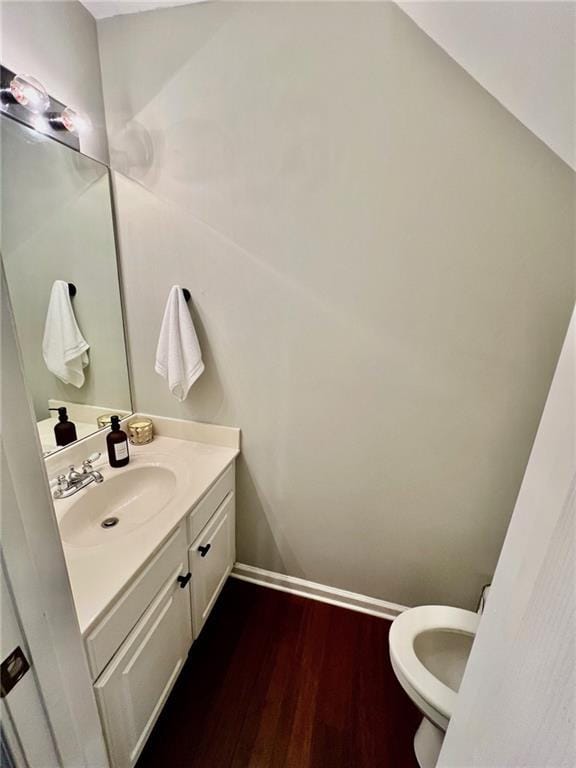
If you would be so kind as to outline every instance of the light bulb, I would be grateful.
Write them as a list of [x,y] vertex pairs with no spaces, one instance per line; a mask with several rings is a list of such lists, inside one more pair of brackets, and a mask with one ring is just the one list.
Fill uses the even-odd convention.
[[63,126],[70,132],[75,134],[84,133],[91,130],[92,126],[91,120],[85,113],[74,110],[70,107],[66,107],[60,115],[60,119]]
[[10,81],[9,93],[16,102],[33,113],[40,114],[46,111],[49,107],[50,99],[46,90],[42,84],[36,79],[29,75],[17,75]]

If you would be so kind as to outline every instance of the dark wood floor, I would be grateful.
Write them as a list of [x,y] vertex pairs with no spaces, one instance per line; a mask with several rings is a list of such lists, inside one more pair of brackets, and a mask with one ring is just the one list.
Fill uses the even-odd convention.
[[412,742],[420,717],[397,682],[388,658],[388,621],[230,579],[197,642],[139,761],[137,768],[368,768],[417,768]]

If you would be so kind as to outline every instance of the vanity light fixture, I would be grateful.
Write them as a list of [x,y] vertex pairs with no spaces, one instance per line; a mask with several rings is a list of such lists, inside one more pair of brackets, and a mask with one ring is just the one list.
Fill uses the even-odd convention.
[[90,131],[92,127],[91,119],[84,113],[67,106],[61,113],[49,113],[48,117],[51,127],[57,130],[65,130],[76,135]]
[[29,74],[18,74],[0,63],[0,112],[2,119],[7,118],[33,129],[32,139],[48,137],[79,152],[80,146],[78,132],[88,130],[90,121],[79,113],[48,94],[42,83]]
[[21,75],[15,75],[10,81],[8,86],[1,89],[1,95],[2,101],[6,104],[18,104],[34,114],[41,114],[48,109],[50,102],[49,96],[43,85],[35,78],[30,75],[23,74]]

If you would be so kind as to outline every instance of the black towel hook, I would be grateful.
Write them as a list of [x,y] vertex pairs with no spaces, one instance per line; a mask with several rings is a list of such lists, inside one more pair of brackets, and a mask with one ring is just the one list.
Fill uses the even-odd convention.
[[77,294],[77,290],[76,286],[72,283],[68,283],[68,287],[69,295],[72,299]]
[[187,288],[183,288],[182,290],[184,298],[187,303],[189,302],[191,298],[191,294],[189,290]]

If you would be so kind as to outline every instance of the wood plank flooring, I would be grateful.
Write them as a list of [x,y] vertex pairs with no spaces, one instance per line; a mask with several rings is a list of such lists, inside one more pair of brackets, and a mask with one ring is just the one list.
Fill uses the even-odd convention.
[[388,621],[230,579],[201,635],[192,648],[189,658],[136,767],[142,768],[416,768],[412,739],[421,718],[396,681],[388,656]]

